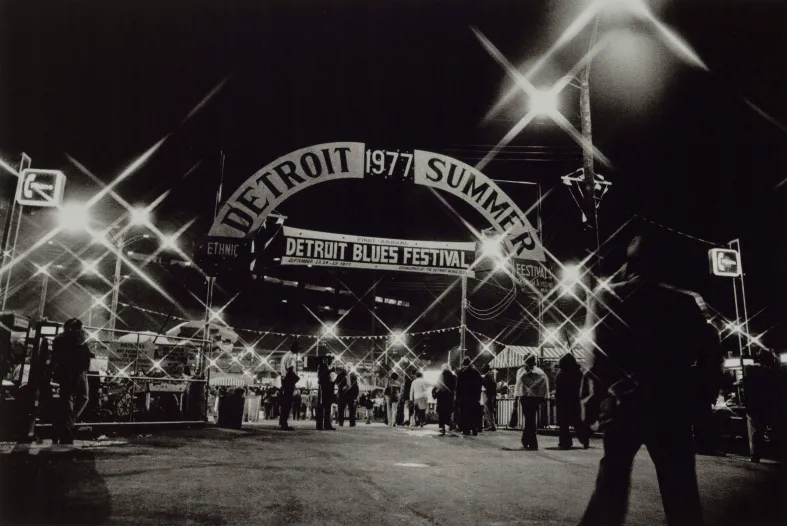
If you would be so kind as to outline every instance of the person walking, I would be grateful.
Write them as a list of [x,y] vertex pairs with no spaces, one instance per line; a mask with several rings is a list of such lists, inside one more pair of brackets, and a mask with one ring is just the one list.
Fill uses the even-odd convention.
[[292,414],[293,420],[297,421],[300,417],[300,409],[302,398],[300,390],[295,390],[293,395]]
[[366,411],[366,425],[371,424],[374,418],[374,408],[375,404],[374,397],[369,393],[366,397],[365,402],[363,405]]
[[343,426],[345,410],[349,412],[349,427],[356,427],[357,401],[359,390],[357,375],[353,373],[349,363],[342,372],[341,376],[337,376],[338,398],[338,420],[339,426]]
[[293,402],[295,386],[299,378],[297,374],[297,365],[299,346],[296,340],[282,358],[280,366],[281,382],[281,389],[279,395],[279,405],[280,409],[279,422],[280,429],[290,431],[295,429],[288,424],[289,415],[293,407]]
[[321,360],[318,366],[318,399],[316,409],[316,429],[321,430],[335,430],[331,423],[331,409],[333,402],[334,385],[331,377],[331,373],[327,363]]
[[595,489],[581,521],[580,526],[616,526],[624,522],[627,511],[633,461],[641,445],[645,445],[654,463],[668,525],[702,525],[703,521],[696,473],[692,428],[694,397],[702,396],[717,387],[722,370],[723,358],[716,333],[704,314],[705,305],[699,294],[675,288],[659,279],[667,258],[678,258],[671,246],[657,246],[654,240],[636,236],[629,245],[621,282],[598,290],[590,297],[587,326],[594,329],[591,366],[592,389],[588,402],[599,408],[599,421],[603,436],[604,455],[600,462]]
[[319,395],[319,390],[315,390],[313,389],[310,394],[309,400],[311,419],[317,421],[317,410]]
[[549,392],[549,385],[548,378],[544,371],[536,366],[536,356],[531,353],[525,357],[524,364],[517,372],[515,392],[520,401],[523,421],[523,428],[521,443],[526,450],[538,450],[537,429],[537,415]]
[[398,402],[396,420],[397,425],[409,425],[412,411],[411,409],[410,396],[412,381],[412,376],[406,371],[404,371],[405,377],[402,386],[402,392]]
[[449,363],[444,363],[441,368],[441,372],[435,388],[435,398],[437,403],[438,423],[441,436],[445,435],[447,425],[451,430],[451,421],[454,408],[454,404],[456,387],[456,377],[451,370]]
[[497,395],[497,385],[495,377],[495,371],[491,369],[487,363],[483,368],[483,380],[482,380],[484,396],[483,413],[483,417],[486,421],[486,426],[481,425],[488,431],[496,431]]
[[65,322],[63,332],[54,338],[52,356],[53,378],[59,384],[60,394],[60,404],[55,421],[53,442],[68,445],[74,442],[74,425],[89,402],[89,391],[87,377],[87,372],[90,366],[90,360],[95,356],[89,350],[81,321],[74,318]]
[[410,394],[410,398],[413,408],[413,414],[411,417],[411,427],[424,427],[426,424],[426,414],[428,399],[428,385],[424,379],[422,371],[417,371],[416,377],[411,386]]
[[458,421],[459,427],[463,435],[471,435],[476,436],[478,433],[478,414],[480,407],[480,402],[482,387],[482,377],[480,373],[474,366],[469,357],[463,360],[461,369],[457,376],[456,400],[458,408]]
[[743,381],[743,390],[746,412],[750,455],[751,461],[757,463],[762,459],[765,442],[765,431],[767,426],[775,427],[776,406],[778,402],[777,386],[778,364],[769,351],[760,350],[753,357],[753,364],[745,367]]
[[401,390],[401,385],[398,374],[396,372],[392,372],[389,378],[386,386],[384,392],[385,401],[387,414],[388,426],[393,427],[397,426],[396,421],[399,398]]
[[581,418],[580,391],[583,374],[576,359],[573,354],[568,353],[561,357],[558,363],[559,369],[555,379],[557,422],[559,427],[559,437],[558,448],[563,449],[570,449],[573,444],[569,427],[573,427],[578,440],[586,450],[589,446],[588,431],[586,430]]

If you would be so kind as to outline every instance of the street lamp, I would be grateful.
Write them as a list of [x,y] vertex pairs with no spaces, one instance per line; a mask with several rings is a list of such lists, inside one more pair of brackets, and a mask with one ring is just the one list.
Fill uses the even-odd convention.
[[98,265],[98,261],[92,260],[87,260],[82,262],[83,266],[83,274],[99,275]]
[[581,274],[579,266],[574,264],[568,264],[563,267],[561,271],[561,279],[562,295],[572,294],[575,286],[580,282]]
[[79,203],[65,203],[58,211],[57,223],[59,227],[70,232],[77,232],[85,230],[90,226],[91,218],[88,207]]
[[323,332],[323,336],[327,338],[334,337],[336,337],[336,328],[335,324],[329,324],[324,327]]
[[536,90],[529,93],[530,97],[529,103],[530,105],[530,111],[538,115],[545,116],[553,116],[558,114],[558,93],[553,89],[548,90]]

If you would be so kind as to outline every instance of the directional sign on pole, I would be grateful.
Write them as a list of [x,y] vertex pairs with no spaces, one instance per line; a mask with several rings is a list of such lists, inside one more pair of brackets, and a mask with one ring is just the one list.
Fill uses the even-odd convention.
[[709,259],[711,271],[714,275],[730,277],[736,277],[740,276],[741,272],[740,255],[738,251],[733,249],[711,249],[709,252]]
[[16,192],[16,202],[23,206],[46,207],[57,207],[62,201],[66,179],[65,175],[60,170],[46,170],[29,168],[22,171],[18,181]]

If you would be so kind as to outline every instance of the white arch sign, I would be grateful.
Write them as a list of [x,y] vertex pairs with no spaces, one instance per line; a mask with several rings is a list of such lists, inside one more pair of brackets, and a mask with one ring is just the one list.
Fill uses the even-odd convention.
[[349,142],[336,142],[310,146],[290,153],[263,167],[244,182],[223,205],[211,228],[209,235],[237,238],[251,237],[260,227],[269,213],[285,200],[302,190],[326,181],[371,177],[399,178],[449,193],[472,205],[500,233],[506,233],[503,241],[509,255],[516,259],[545,261],[544,251],[536,232],[521,209],[489,178],[474,168],[448,156],[420,150],[408,151],[390,151],[366,148],[365,143]]

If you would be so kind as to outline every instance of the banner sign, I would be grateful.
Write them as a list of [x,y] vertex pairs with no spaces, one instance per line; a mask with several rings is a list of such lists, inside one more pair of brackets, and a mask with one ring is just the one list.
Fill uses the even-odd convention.
[[235,238],[251,237],[262,225],[269,213],[282,202],[299,191],[324,181],[369,177],[376,178],[396,179],[441,190],[457,197],[472,205],[492,226],[501,236],[508,253],[514,258],[544,261],[545,255],[535,230],[522,210],[488,177],[474,168],[455,159],[439,154],[417,150],[410,151],[370,149],[363,143],[337,142],[317,145],[301,149],[284,156],[259,170],[241,185],[223,205],[210,230],[210,235]]
[[284,227],[285,246],[281,261],[281,265],[310,265],[332,267],[374,269],[437,274],[474,276],[473,271],[469,270],[475,259],[475,243],[415,241],[336,234]]
[[209,275],[215,275],[220,270],[231,271],[245,267],[248,268],[251,261],[252,242],[241,238],[217,236],[203,236],[196,244],[194,255],[195,262]]
[[524,287],[524,292],[537,292],[544,296],[550,293],[556,285],[556,280],[553,274],[547,267],[545,263],[518,259],[512,259],[514,275]]
[[122,371],[129,375],[136,374],[137,370],[144,372],[152,366],[153,362],[155,345],[152,340],[144,342],[125,342],[117,341],[109,343],[110,352],[108,361],[109,365],[114,366],[118,371]]

